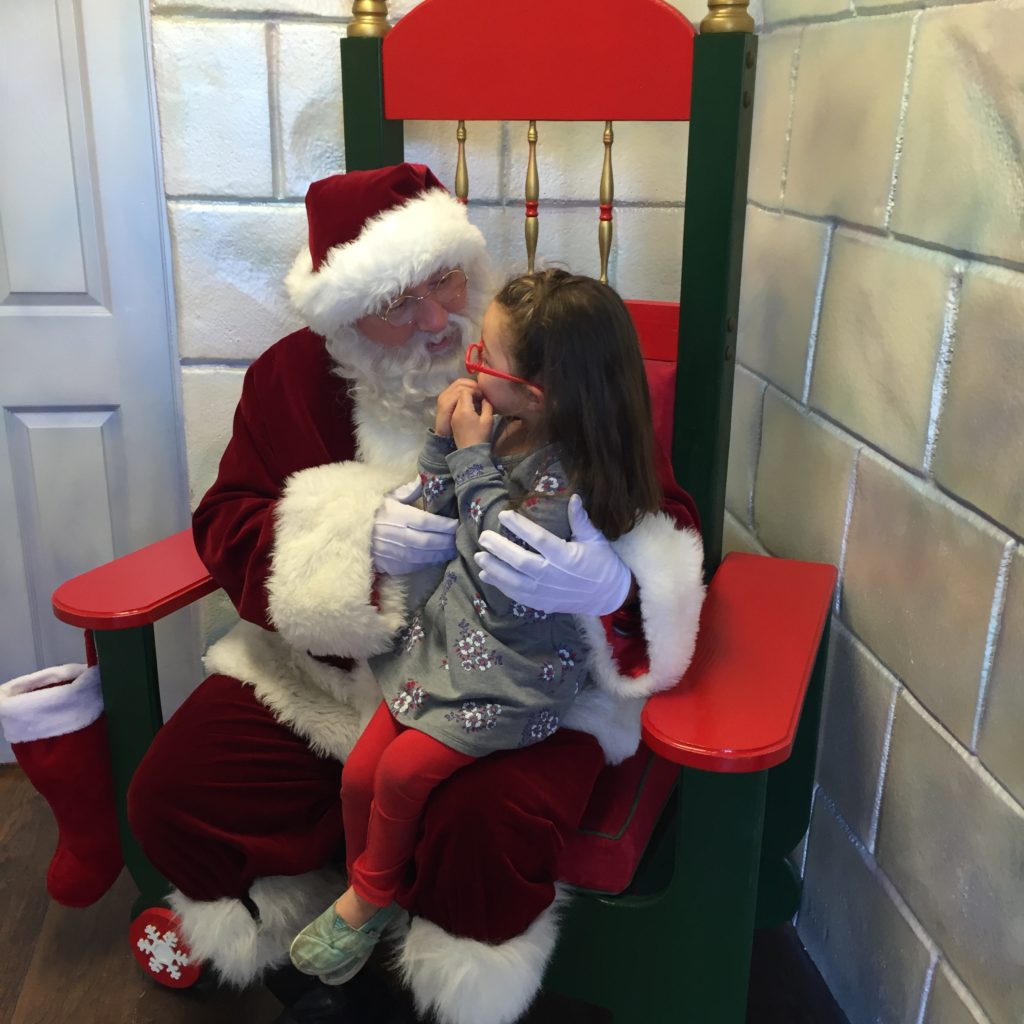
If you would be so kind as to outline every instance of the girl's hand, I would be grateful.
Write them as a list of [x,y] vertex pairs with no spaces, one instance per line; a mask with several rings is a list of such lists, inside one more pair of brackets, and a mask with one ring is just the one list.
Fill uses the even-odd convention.
[[[460,394],[451,417],[451,428],[457,447],[461,449],[476,444],[489,442],[491,436],[493,421],[493,407],[482,395],[477,398],[467,389]],[[479,401],[479,411],[476,405]]]
[[467,391],[472,395],[476,394],[477,388],[476,381],[470,378],[458,378],[439,395],[436,405],[434,433],[446,437],[452,437],[452,429],[451,425],[452,415],[460,395]]

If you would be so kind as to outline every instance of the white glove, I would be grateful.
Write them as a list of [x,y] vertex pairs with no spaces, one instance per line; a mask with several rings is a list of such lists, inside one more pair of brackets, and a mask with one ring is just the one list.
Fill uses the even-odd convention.
[[533,547],[540,554],[527,551],[494,531],[483,531],[478,542],[485,551],[476,553],[475,560],[481,568],[480,578],[498,589],[512,600],[541,611],[600,616],[617,610],[625,601],[632,583],[631,572],[618,556],[602,533],[593,526],[577,494],[570,498],[568,510],[572,539],[564,541],[517,512],[507,510],[499,514],[501,524]]
[[371,537],[371,553],[374,570],[389,575],[404,575],[434,564],[450,561],[456,555],[455,534],[459,520],[441,516],[412,507],[410,503],[419,499],[423,485],[418,479],[395,489],[386,496],[376,512]]

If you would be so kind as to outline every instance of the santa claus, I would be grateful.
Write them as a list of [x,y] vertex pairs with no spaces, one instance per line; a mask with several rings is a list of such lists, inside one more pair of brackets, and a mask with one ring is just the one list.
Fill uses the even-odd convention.
[[[218,477],[194,513],[194,533],[203,560],[234,603],[242,620],[205,657],[209,675],[161,730],[138,771],[129,794],[129,819],[144,851],[176,888],[170,899],[194,952],[210,961],[225,980],[242,985],[285,963],[290,939],[340,893],[342,826],[338,784],[346,755],[382,698],[364,659],[387,649],[406,619],[413,570],[453,557],[455,523],[414,508],[416,460],[439,393],[457,374],[494,287],[482,235],[426,167],[407,165],[340,175],[313,184],[306,198],[310,241],[285,280],[292,302],[309,326],[277,342],[249,367]],[[641,698],[678,680],[692,653],[702,595],[700,541],[682,496],[611,545],[582,517],[570,542],[551,537],[529,553],[503,537],[488,535],[489,576],[512,599],[542,610],[574,613],[584,618],[594,687],[580,696],[560,730],[542,743],[480,759],[441,787],[428,806],[413,866],[398,899],[411,915],[395,935],[401,972],[421,1011],[433,1010],[444,1024],[500,1024],[518,1019],[537,992],[557,934],[555,909],[559,853],[584,813],[599,772],[637,750]],[[599,618],[631,602],[638,594],[640,627],[626,659]]]

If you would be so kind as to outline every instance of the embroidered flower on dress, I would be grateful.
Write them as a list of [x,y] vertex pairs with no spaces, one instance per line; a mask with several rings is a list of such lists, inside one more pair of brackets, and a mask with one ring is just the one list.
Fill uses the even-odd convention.
[[474,609],[481,618],[483,618],[487,610],[487,604],[479,593],[476,593],[472,599],[472,605]]
[[408,624],[399,631],[396,638],[404,653],[409,653],[423,639],[424,635],[420,614],[416,614]]
[[538,477],[534,483],[533,490],[541,494],[549,495],[555,494],[564,489],[565,485],[561,478],[554,474],[550,473],[543,473]]
[[483,506],[481,501],[477,498],[473,498],[467,505],[467,512],[473,522],[479,524],[483,517]]
[[408,680],[403,687],[403,692],[399,693],[391,702],[390,708],[395,715],[404,715],[411,711],[418,711],[423,705],[428,693],[414,680]]
[[473,463],[454,475],[454,483],[461,484],[485,474],[486,468],[483,463]]
[[564,668],[567,669],[574,667],[576,664],[577,653],[562,645],[555,650]]
[[457,574],[452,571],[446,571],[440,590],[439,604],[441,608],[445,608],[448,600],[448,595],[452,587],[457,581]]
[[513,602],[511,606],[511,611],[514,617],[526,619],[531,622],[540,622],[545,621],[548,617],[548,613],[535,609],[530,608],[517,602]]
[[463,669],[470,671],[484,671],[502,663],[502,658],[499,652],[495,650],[487,650],[486,646],[488,638],[486,633],[482,630],[473,628],[465,619],[459,622],[460,637],[455,641],[454,648]]
[[486,729],[496,728],[498,716],[502,713],[502,707],[495,703],[478,703],[473,701],[463,702],[461,709],[447,713],[445,718],[460,725],[468,732],[474,732]]
[[447,487],[447,479],[433,474],[420,472],[420,477],[423,487],[423,496],[428,501],[432,501],[438,498],[443,494]]
[[530,716],[525,725],[520,743],[520,747],[539,742],[553,734],[557,730],[559,721],[557,714],[549,709],[542,709]]
[[555,670],[554,665],[550,662],[544,662],[541,667],[539,674],[539,679],[541,683],[548,684],[554,682],[555,676]]

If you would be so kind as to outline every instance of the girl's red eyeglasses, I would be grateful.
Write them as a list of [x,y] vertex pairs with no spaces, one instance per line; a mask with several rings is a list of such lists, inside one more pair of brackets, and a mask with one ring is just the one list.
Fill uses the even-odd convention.
[[470,344],[467,348],[465,358],[465,368],[468,374],[483,374],[533,387],[540,391],[544,391],[542,387],[521,377],[506,373],[484,365],[481,360],[484,352],[484,342],[482,338],[479,342]]

